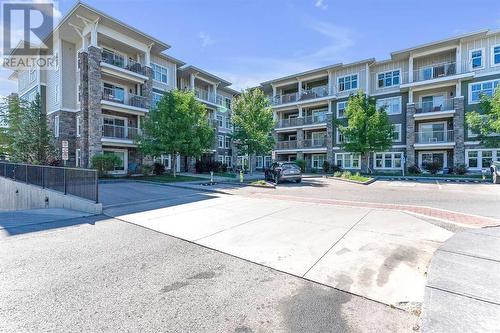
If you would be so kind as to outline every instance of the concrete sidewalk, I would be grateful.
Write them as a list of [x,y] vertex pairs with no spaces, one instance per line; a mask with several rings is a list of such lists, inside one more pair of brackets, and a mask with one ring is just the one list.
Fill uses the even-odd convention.
[[500,304],[500,227],[467,230],[457,234],[444,243],[435,254],[430,265],[423,306],[422,332],[456,332],[459,326],[461,332],[499,332]]

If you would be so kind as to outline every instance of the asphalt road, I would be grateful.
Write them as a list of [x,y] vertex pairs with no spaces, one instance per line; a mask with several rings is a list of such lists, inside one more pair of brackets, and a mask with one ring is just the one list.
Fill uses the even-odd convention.
[[357,201],[396,204],[405,204],[421,206],[426,206],[500,219],[500,186],[488,183],[479,184],[473,183],[449,183],[438,181],[419,182],[401,181],[391,181],[379,180],[367,186],[349,183],[332,179],[314,178],[304,180],[301,184],[287,183],[281,184],[274,190],[249,187],[232,190],[233,194],[250,194],[262,192],[267,194],[288,195],[300,197]]
[[28,229],[0,239],[0,331],[13,332],[123,331],[136,332],[349,332],[407,332],[412,330],[418,318],[407,312],[295,277],[212,250],[131,224],[102,216],[82,218],[44,224],[44,229],[32,232]]

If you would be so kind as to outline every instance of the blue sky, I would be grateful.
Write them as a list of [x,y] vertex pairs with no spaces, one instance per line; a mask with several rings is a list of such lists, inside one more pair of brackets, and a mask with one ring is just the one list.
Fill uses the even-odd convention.
[[[500,29],[500,0],[453,1],[401,0],[372,1],[306,0],[145,0],[87,0],[86,3],[123,21],[171,45],[167,53],[184,61],[214,73],[232,82],[237,89],[248,87],[273,78],[339,62],[350,62],[373,57],[379,60],[390,58],[389,52],[460,34],[485,29]],[[0,74],[0,96],[16,89],[14,85],[6,82],[7,74],[3,70]],[[63,16],[74,5],[75,1],[61,0],[58,4]]]

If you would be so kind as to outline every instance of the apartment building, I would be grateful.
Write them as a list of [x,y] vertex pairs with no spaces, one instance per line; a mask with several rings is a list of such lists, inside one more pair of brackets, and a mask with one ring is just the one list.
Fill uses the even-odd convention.
[[[32,69],[13,73],[10,78],[18,81],[18,93],[21,98],[32,100],[39,92],[59,151],[64,141],[68,143],[69,158],[66,164],[70,166],[89,167],[92,156],[102,153],[117,155],[122,162],[115,170],[116,175],[137,171],[140,165],[151,160],[141,154],[134,139],[140,130],[141,122],[147,115],[151,106],[159,100],[164,92],[177,88],[194,90],[197,98],[205,104],[218,134],[217,138],[223,137],[223,143],[218,142],[208,154],[228,164],[233,164],[231,141],[230,108],[231,100],[238,93],[229,87],[231,83],[185,63],[165,53],[171,46],[84,4],[78,2],[53,30],[54,53],[58,60],[58,67],[53,70]],[[192,157],[178,156],[177,171],[186,170],[195,164]],[[169,155],[158,157],[168,169],[173,165]]]
[[[273,154],[276,160],[306,159],[308,169],[320,169],[325,160],[335,164],[345,169],[360,170],[365,162],[372,170],[394,172],[402,169],[401,157],[406,156],[406,166],[416,165],[420,167],[429,161],[437,161],[444,169],[463,164],[471,171],[480,171],[489,166],[490,160],[500,160],[500,147],[493,149],[481,146],[473,133],[466,128],[465,113],[478,108],[480,94],[492,95],[500,81],[500,31],[483,30],[391,53],[390,59],[381,61],[370,59],[348,64],[337,64],[272,80],[261,84],[262,88],[269,94],[277,123],[274,133],[276,144]],[[332,119],[341,124],[346,121],[344,113],[349,95],[362,90],[375,98],[379,107],[385,106],[395,130],[393,146],[387,152],[374,152],[367,163],[358,154],[343,150],[344,139],[336,126],[332,125]]]

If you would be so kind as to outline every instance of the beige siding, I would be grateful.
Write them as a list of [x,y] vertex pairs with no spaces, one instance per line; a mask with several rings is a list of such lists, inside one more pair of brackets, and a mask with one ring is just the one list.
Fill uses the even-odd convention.
[[370,67],[370,94],[383,93],[399,92],[399,86],[386,87],[378,88],[378,74],[383,73],[390,71],[396,70],[400,70],[400,83],[407,83],[408,73],[408,60],[402,60],[398,61],[389,61],[378,64],[375,64]]
[[168,84],[165,84],[161,82],[155,81],[153,79],[153,88],[163,90],[170,90],[176,88],[176,84],[177,80],[176,75],[176,64],[165,59],[161,57],[153,55],[151,58],[151,62],[156,64],[167,68],[168,72]]
[[[47,98],[47,112],[50,113],[59,110],[61,106],[60,96],[61,82],[60,78],[61,66],[61,58],[62,60],[60,49],[60,39],[54,41],[54,50],[57,50],[60,64],[57,70],[47,70],[47,86],[46,90]],[[59,96],[56,102],[56,86],[60,87],[59,88]]]
[[60,88],[62,93],[62,107],[74,110],[76,109],[77,99],[76,84],[77,86],[76,73],[76,48],[74,44],[64,41],[62,43],[62,55],[60,58],[62,61],[62,87]]
[[482,74],[486,75],[491,72],[500,71],[500,66],[493,66],[492,55],[492,47],[496,45],[500,45],[500,34],[496,34],[496,35],[463,43],[462,44],[462,52],[461,54],[463,63],[467,64],[467,67],[470,68],[471,61],[470,56],[470,51],[477,49],[484,49],[484,69],[475,69],[476,74]]
[[340,69],[333,72],[333,81],[334,91],[337,92],[341,96],[345,96],[349,95],[352,91],[338,92],[338,78],[349,75],[358,74],[358,85],[357,89],[353,90],[353,91],[361,89],[361,90],[365,90],[367,77],[366,64],[359,64],[361,65],[352,66]]

